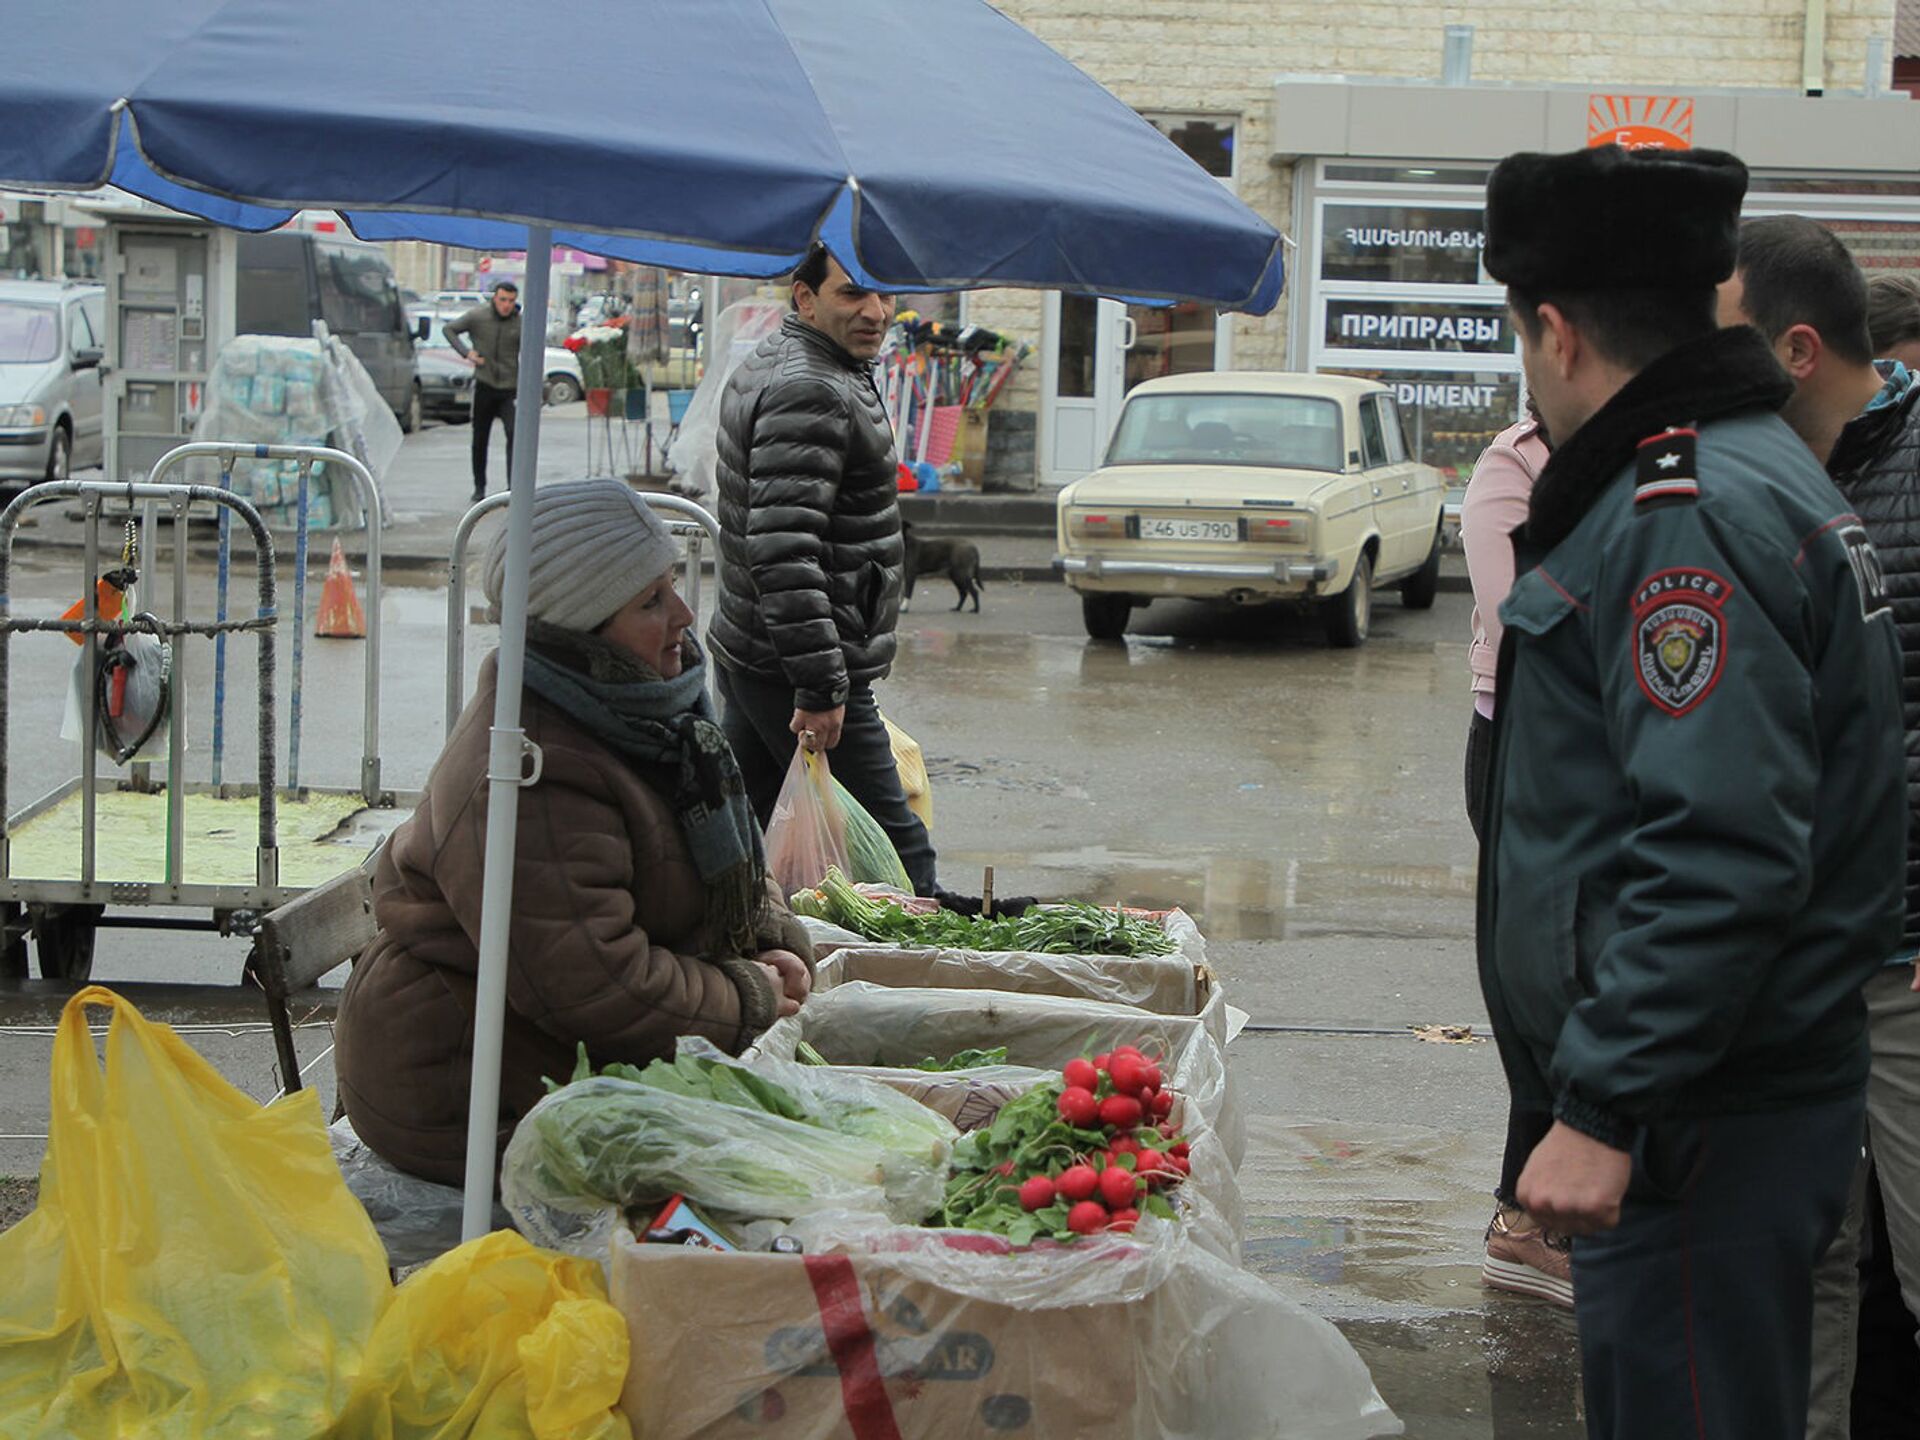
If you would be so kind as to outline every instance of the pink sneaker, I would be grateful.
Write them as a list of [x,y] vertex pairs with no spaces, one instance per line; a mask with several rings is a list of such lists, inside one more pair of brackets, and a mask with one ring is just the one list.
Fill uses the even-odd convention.
[[1570,1240],[1543,1230],[1522,1209],[1501,1204],[1486,1231],[1486,1247],[1482,1270],[1482,1283],[1490,1289],[1541,1298],[1571,1310],[1574,1305]]

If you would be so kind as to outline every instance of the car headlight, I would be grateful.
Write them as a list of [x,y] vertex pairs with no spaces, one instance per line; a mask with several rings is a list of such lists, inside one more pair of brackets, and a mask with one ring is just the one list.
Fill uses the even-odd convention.
[[41,405],[24,404],[9,406],[0,406],[0,427],[14,428],[45,425],[46,419],[46,410]]

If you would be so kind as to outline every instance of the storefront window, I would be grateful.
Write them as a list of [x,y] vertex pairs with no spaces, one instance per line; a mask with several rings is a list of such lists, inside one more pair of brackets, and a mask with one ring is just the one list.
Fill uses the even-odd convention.
[[1127,390],[1146,380],[1177,374],[1205,373],[1214,370],[1218,311],[1189,301],[1168,307],[1130,306],[1127,312],[1134,325],[1135,340],[1126,357],[1125,380]]
[[1063,398],[1092,398],[1095,393],[1098,300],[1090,296],[1063,294],[1060,299],[1057,395]]
[[1513,353],[1514,339],[1506,309],[1499,305],[1463,305],[1365,298],[1328,300],[1322,341],[1327,349],[1353,349],[1482,354]]
[[1329,203],[1324,210],[1320,275],[1324,280],[1473,285],[1480,282],[1480,258],[1484,240],[1483,210],[1421,205]]
[[1224,179],[1233,177],[1235,128],[1232,120],[1146,115],[1147,119],[1179,148],[1211,175]]
[[64,260],[64,273],[68,278],[97,279],[102,277],[103,248],[99,242],[100,230],[96,227],[76,227],[63,230]]
[[1328,163],[1324,177],[1329,182],[1393,183],[1435,185],[1459,185],[1484,187],[1490,173],[1489,169],[1440,166],[1423,167],[1414,166],[1342,164]]
[[1452,474],[1454,484],[1464,484],[1483,450],[1499,432],[1515,422],[1520,416],[1520,378],[1517,374],[1435,370],[1368,369],[1323,367],[1327,372],[1355,375],[1389,385],[1397,400],[1405,436],[1414,458]]

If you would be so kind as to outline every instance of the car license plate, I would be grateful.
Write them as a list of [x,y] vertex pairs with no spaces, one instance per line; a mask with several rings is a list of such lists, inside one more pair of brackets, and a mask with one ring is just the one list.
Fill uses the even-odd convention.
[[1240,539],[1237,521],[1181,518],[1143,517],[1139,521],[1139,535],[1141,539],[1216,542],[1234,542]]

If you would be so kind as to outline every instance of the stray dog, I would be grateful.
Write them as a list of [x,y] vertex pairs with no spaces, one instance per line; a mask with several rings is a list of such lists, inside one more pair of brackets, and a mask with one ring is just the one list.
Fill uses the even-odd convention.
[[903,611],[911,600],[916,580],[920,575],[945,574],[956,587],[958,598],[953,610],[958,612],[971,597],[973,613],[980,612],[980,593],[984,583],[979,577],[980,555],[976,543],[963,539],[939,539],[921,540],[915,534],[911,522],[902,521],[902,530],[905,549]]

